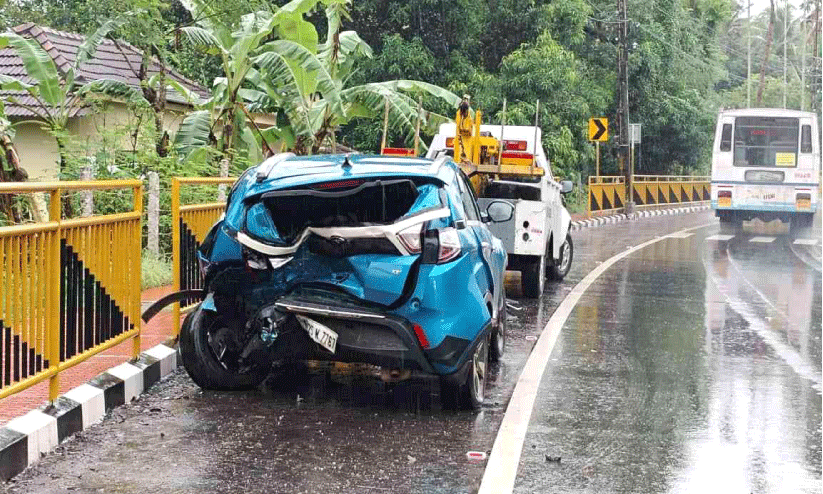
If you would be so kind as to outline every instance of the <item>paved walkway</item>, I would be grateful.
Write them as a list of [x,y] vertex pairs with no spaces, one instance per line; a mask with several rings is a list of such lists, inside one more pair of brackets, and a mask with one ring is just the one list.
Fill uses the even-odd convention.
[[[61,373],[60,378],[60,395],[85,382],[106,370],[130,359],[132,347],[132,340],[128,340]],[[4,424],[10,420],[29,411],[37,408],[48,400],[48,393],[49,381],[46,380],[24,391],[0,400],[0,425]],[[172,313],[169,307],[154,318],[147,324],[143,324],[141,345],[144,350],[164,342],[171,335]],[[171,287],[161,287],[144,291],[141,297],[144,307],[166,294],[171,292]]]

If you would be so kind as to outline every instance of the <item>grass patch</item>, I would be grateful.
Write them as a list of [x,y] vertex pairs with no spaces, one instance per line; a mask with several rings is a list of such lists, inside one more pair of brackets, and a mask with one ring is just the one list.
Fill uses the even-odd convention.
[[172,261],[164,256],[157,256],[147,251],[143,251],[141,267],[142,268],[141,277],[141,281],[142,289],[146,289],[151,288],[169,285],[172,283]]

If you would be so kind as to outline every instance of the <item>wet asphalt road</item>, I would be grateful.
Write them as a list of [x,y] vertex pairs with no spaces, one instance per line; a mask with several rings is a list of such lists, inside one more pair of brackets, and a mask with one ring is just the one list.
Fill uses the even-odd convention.
[[[477,490],[485,463],[467,460],[467,451],[490,451],[517,378],[537,335],[569,290],[599,263],[632,245],[682,229],[712,223],[688,238],[662,240],[611,267],[586,293],[564,327],[543,380],[524,449],[516,490],[522,492],[798,492],[810,485],[820,490],[820,247],[795,246],[784,233],[771,244],[751,244],[751,231],[724,242],[704,240],[718,231],[711,213],[651,218],[574,232],[575,262],[565,282],[548,286],[542,301],[515,300],[510,312],[508,349],[500,365],[494,367],[484,410],[478,414],[441,411],[436,381],[416,380],[389,386],[374,380],[292,368],[274,374],[260,391],[239,393],[202,392],[181,369],[140,399],[113,412],[103,423],[73,438],[4,488],[12,493],[105,492],[129,493],[272,492],[426,492],[463,493]],[[546,454],[563,458],[560,463],[544,461]],[[788,477],[799,487],[781,490]],[[721,482],[707,485],[720,472]]]

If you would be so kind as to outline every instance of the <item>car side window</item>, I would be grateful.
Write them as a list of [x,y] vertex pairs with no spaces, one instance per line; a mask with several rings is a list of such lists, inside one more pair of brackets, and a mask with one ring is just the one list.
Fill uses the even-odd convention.
[[461,193],[461,197],[467,220],[474,221],[480,221],[480,214],[473,194],[473,190],[463,174],[461,172],[456,178]]

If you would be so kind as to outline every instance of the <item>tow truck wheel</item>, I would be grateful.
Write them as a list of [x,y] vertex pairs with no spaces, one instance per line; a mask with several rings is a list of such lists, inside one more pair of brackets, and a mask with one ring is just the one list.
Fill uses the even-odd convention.
[[240,367],[235,357],[239,356],[241,347],[234,340],[229,329],[219,316],[210,311],[202,311],[199,306],[187,316],[181,329],[179,340],[179,346],[183,364],[188,374],[199,387],[210,390],[239,390],[256,388],[267,376],[271,368],[271,362],[262,362],[250,368]]
[[[560,249],[559,258],[549,264],[546,273],[547,277],[558,281],[563,279],[569,272],[572,263],[574,250],[571,235],[567,234],[566,238]],[[547,256],[551,256],[551,252],[547,252]]]
[[468,410],[479,411],[483,403],[488,373],[489,351],[490,336],[488,333],[478,344],[472,356],[465,364],[464,368],[452,375],[442,376],[440,380],[441,388],[441,401],[443,408],[453,410]]
[[498,318],[496,326],[493,330],[491,336],[489,348],[489,357],[491,362],[498,362],[501,358],[505,349],[507,321],[506,323],[507,314],[505,289],[501,296],[502,301],[501,306],[498,311]]
[[539,298],[543,292],[545,280],[543,275],[546,265],[546,256],[536,257],[523,267],[521,274],[521,288],[523,296],[527,298]]

